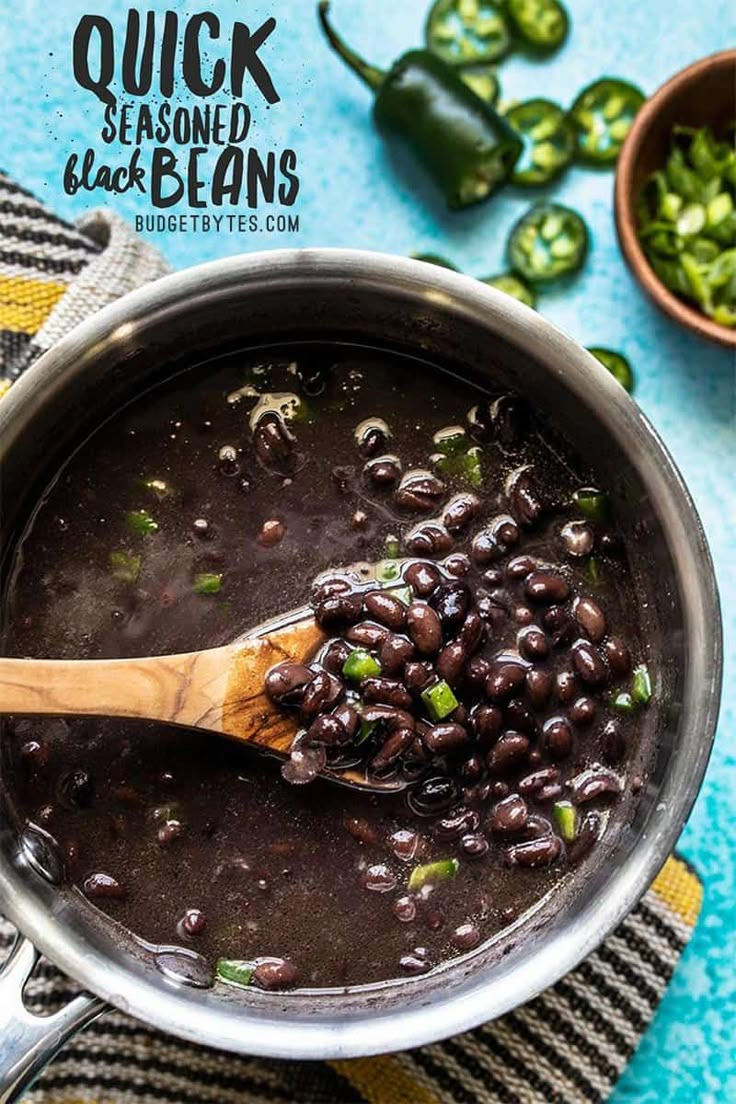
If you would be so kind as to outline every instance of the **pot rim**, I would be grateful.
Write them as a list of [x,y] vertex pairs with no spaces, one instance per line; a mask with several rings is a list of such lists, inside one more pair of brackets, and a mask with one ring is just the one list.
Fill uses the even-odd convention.
[[[465,276],[420,262],[385,254],[339,249],[261,251],[214,261],[167,276],[123,297],[80,325],[44,355],[0,403],[0,441],[13,441],[16,414],[47,391],[79,354],[106,340],[121,340],[138,318],[188,299],[270,282],[301,281],[360,284],[411,293],[427,303],[439,302],[484,320],[489,329],[535,358],[584,402],[594,397],[600,419],[626,449],[651,500],[670,545],[689,644],[689,676],[685,685],[682,726],[698,734],[669,764],[660,799],[647,824],[602,894],[576,913],[573,923],[545,938],[510,968],[502,968],[483,984],[482,971],[471,972],[461,986],[448,986],[424,1002],[334,1017],[329,1021],[280,1015],[276,1002],[262,1015],[217,999],[194,1008],[191,991],[151,985],[133,971],[130,961],[120,965],[87,944],[78,932],[64,930],[33,895],[24,892],[21,875],[5,854],[0,851],[0,899],[9,918],[57,966],[101,998],[153,1026],[193,1042],[245,1054],[294,1059],[330,1059],[358,1057],[421,1046],[470,1029],[510,1011],[558,981],[593,951],[634,907],[669,856],[695,800],[706,769],[715,732],[722,675],[721,621],[717,588],[709,550],[694,504],[669,453],[637,405],[590,354],[540,315],[506,295]],[[401,982],[410,996],[413,982]]]

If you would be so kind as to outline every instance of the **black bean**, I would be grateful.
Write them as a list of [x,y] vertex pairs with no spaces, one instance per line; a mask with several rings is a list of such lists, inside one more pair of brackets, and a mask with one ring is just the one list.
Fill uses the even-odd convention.
[[572,648],[572,661],[578,675],[587,685],[600,686],[608,680],[608,669],[597,651],[588,641],[578,640]]
[[[227,476],[232,476],[237,475],[240,469],[238,459],[238,451],[233,445],[223,445],[218,452],[218,465],[221,472]],[[258,451],[257,442],[256,440],[256,451]]]
[[459,630],[465,619],[471,606],[472,598],[469,587],[465,583],[458,581],[453,581],[441,585],[433,594],[431,600],[432,606],[442,622],[443,628],[447,631]]
[[378,771],[384,769],[394,763],[409,749],[414,739],[414,730],[409,728],[401,727],[390,733],[381,748],[370,762],[371,770]]
[[512,513],[519,524],[526,527],[531,526],[537,521],[543,511],[543,504],[535,480],[529,472],[524,471],[514,479],[509,490],[509,495]]
[[353,739],[357,733],[360,726],[360,716],[357,710],[351,704],[343,703],[334,710],[332,716],[336,718],[342,725],[345,731],[348,742]]
[[350,834],[362,844],[366,846],[374,846],[378,841],[378,835],[375,827],[371,822],[359,817],[348,817],[343,820],[343,825]]
[[473,692],[479,694],[484,691],[486,681],[491,670],[491,665],[489,660],[482,656],[473,656],[469,661],[466,668],[465,675],[466,686]]
[[347,640],[352,643],[366,648],[378,648],[389,635],[389,631],[385,626],[369,621],[362,621],[348,628],[345,634]]
[[478,567],[483,567],[500,556],[502,552],[491,530],[484,530],[475,535],[472,542],[471,549],[471,555],[474,562]]
[[388,634],[380,646],[379,659],[383,673],[389,676],[397,676],[401,675],[407,662],[411,660],[415,653],[414,646],[405,637],[393,634]]
[[592,552],[594,545],[594,533],[592,527],[585,521],[569,521],[561,531],[561,540],[568,554],[574,557],[585,557]]
[[469,951],[477,947],[481,941],[481,934],[478,928],[475,924],[468,922],[457,927],[453,933],[451,940],[454,947],[461,951]]
[[344,694],[345,688],[341,680],[324,670],[317,673],[307,685],[304,690],[300,704],[300,711],[306,717],[314,717],[319,713],[328,712],[338,703]]
[[563,793],[563,785],[559,782],[544,785],[536,795],[536,801],[540,803],[557,800]]
[[381,591],[368,593],[364,598],[364,605],[367,615],[375,621],[394,631],[400,630],[404,626],[406,619],[406,607],[397,597]]
[[363,510],[356,510],[351,518],[351,527],[358,531],[363,531],[368,527],[369,521],[368,515]]
[[526,759],[530,745],[528,737],[520,733],[512,731],[508,731],[503,733],[490,752],[487,761],[489,772],[495,775],[506,773],[516,767]]
[[412,897],[404,896],[397,899],[394,905],[394,912],[398,920],[403,923],[410,923],[415,919],[417,910],[415,901]]
[[575,677],[573,672],[566,670],[558,672],[555,681],[555,689],[558,700],[563,704],[567,704],[573,700],[577,693],[577,686]]
[[436,816],[450,809],[457,802],[458,792],[455,782],[449,778],[437,776],[422,780],[407,796],[407,801],[413,811],[422,816]]
[[392,486],[398,482],[401,476],[401,464],[397,457],[389,456],[381,456],[369,461],[364,468],[364,474],[374,483],[379,486]]
[[441,581],[441,575],[435,564],[418,562],[410,565],[407,569],[404,576],[405,581],[413,590],[417,596],[425,598],[432,594]]
[[266,990],[278,990],[292,988],[297,984],[299,977],[299,971],[293,963],[286,959],[273,958],[259,963],[253,973],[252,980],[258,986]]
[[399,965],[404,972],[415,975],[427,972],[430,968],[430,962],[425,948],[417,948],[414,952],[402,956],[399,961]]
[[421,841],[417,832],[407,829],[398,829],[390,835],[387,841],[387,845],[394,855],[403,862],[411,862],[415,857]]
[[211,539],[213,534],[209,522],[203,518],[197,518],[192,525],[193,534],[203,540]]
[[623,640],[616,637],[612,637],[604,644],[603,649],[610,668],[614,675],[621,676],[628,674],[631,668],[631,655],[629,649]]
[[601,766],[594,766],[584,770],[569,781],[572,799],[575,804],[583,804],[602,796],[619,796],[622,791],[622,784],[617,775]]
[[444,564],[444,568],[446,572],[455,578],[459,579],[467,575],[471,567],[470,558],[463,553],[454,553],[446,558]]
[[567,853],[568,861],[572,864],[578,863],[590,852],[600,836],[602,828],[602,822],[600,816],[594,812],[590,812],[584,817],[575,840],[567,846]]
[[382,420],[376,419],[375,421],[367,420],[359,426],[356,435],[358,439],[358,449],[365,458],[372,458],[384,452],[390,436],[389,428]]
[[527,695],[532,706],[538,710],[543,708],[549,700],[552,690],[552,676],[549,672],[537,667],[527,670],[525,685]]
[[568,709],[568,716],[573,723],[580,726],[586,726],[592,723],[595,718],[596,712],[596,703],[591,697],[585,696],[581,696],[574,701]]
[[517,794],[511,794],[496,804],[492,810],[489,822],[492,831],[503,834],[520,831],[526,828],[528,820],[528,808],[526,802]]
[[513,614],[514,621],[518,624],[524,627],[528,627],[534,622],[534,614],[530,608],[526,606],[519,606],[514,609]]
[[517,447],[522,443],[528,433],[530,422],[530,413],[528,405],[524,400],[514,396],[502,396],[494,401],[490,407],[491,426],[495,437],[504,448],[511,449]]
[[563,718],[553,717],[546,722],[543,730],[547,749],[551,758],[557,761],[563,760],[571,754],[573,746],[573,735],[569,724]]
[[[444,525],[437,521],[427,521],[416,526],[410,531],[405,540],[406,549],[413,555],[422,556],[428,555],[437,556],[444,556],[454,547],[454,539]],[[437,583],[440,578],[438,572]],[[431,593],[432,588],[426,593]]]
[[430,665],[417,661],[411,661],[406,664],[404,671],[404,683],[413,694],[418,694],[426,687],[428,683],[434,679],[434,672]]
[[385,725],[389,731],[404,728],[415,730],[415,718],[408,712],[400,708],[378,703],[367,703],[362,710],[362,716],[365,721],[370,724],[377,722]]
[[471,727],[481,747],[488,748],[496,741],[500,734],[503,724],[503,715],[501,709],[494,705],[481,704],[475,707],[470,716]]
[[197,909],[188,909],[184,914],[177,925],[177,929],[184,935],[190,937],[194,937],[202,933],[206,927],[206,918],[204,913]]
[[270,519],[264,522],[256,536],[256,540],[258,544],[265,548],[270,548],[275,547],[280,544],[284,537],[286,532],[286,527],[282,522],[277,519]]
[[345,595],[350,593],[352,589],[352,583],[343,575],[336,574],[334,575],[327,574],[319,577],[314,581],[312,592],[312,604],[316,604],[325,599],[339,595]]
[[324,668],[332,674],[341,676],[344,665],[352,650],[344,640],[332,640],[324,652],[321,662]]
[[462,837],[460,844],[462,849],[465,854],[471,857],[480,857],[488,852],[489,846],[487,837],[481,832],[470,833]]
[[469,737],[465,728],[455,723],[440,723],[432,726],[424,738],[424,742],[428,750],[434,755],[444,755],[457,750],[469,744]]
[[579,625],[593,643],[598,643],[603,640],[607,630],[605,615],[596,602],[589,598],[581,597],[576,600],[573,606],[573,613]]
[[265,683],[267,692],[270,698],[279,705],[286,706],[298,705],[302,698],[305,686],[314,678],[314,672],[304,665],[291,661],[285,661],[271,668],[266,677]]
[[506,573],[509,578],[514,579],[522,579],[532,574],[537,569],[537,561],[527,555],[521,555],[511,559],[506,566]]
[[474,494],[464,493],[453,497],[445,509],[443,517],[444,526],[452,532],[458,531],[466,527],[477,515],[481,508],[481,502]]
[[426,603],[415,601],[408,608],[406,615],[409,636],[420,654],[425,655],[435,655],[440,649],[442,642],[442,627],[437,612]]
[[602,755],[609,765],[616,765],[622,761],[626,752],[626,739],[621,725],[615,720],[609,720],[604,727],[601,736]]
[[521,843],[507,849],[506,855],[507,861],[511,867],[515,865],[532,868],[551,864],[558,859],[561,851],[561,841],[555,835],[549,835]]
[[525,591],[528,598],[533,601],[548,604],[563,602],[568,598],[570,591],[569,585],[563,576],[551,571],[538,570],[531,573],[526,580]]
[[389,705],[401,709],[410,709],[413,704],[412,696],[401,682],[387,678],[376,677],[364,679],[361,685],[362,698],[365,702]]
[[439,678],[444,680],[454,689],[458,686],[463,676],[468,654],[461,640],[457,639],[451,642],[443,647],[438,656],[436,663],[436,671]]
[[442,840],[451,840],[468,833],[475,832],[480,824],[480,816],[477,811],[462,806],[449,812],[436,822],[433,829],[433,835]]
[[484,770],[483,762],[478,755],[472,755],[460,766],[459,775],[463,782],[471,783],[476,782],[482,777]]
[[505,707],[504,712],[505,724],[507,728],[529,735],[535,734],[537,730],[537,726],[535,718],[532,712],[526,704],[521,699],[517,698],[511,700]]
[[282,419],[276,414],[271,412],[263,415],[259,420],[254,431],[254,444],[256,455],[261,462],[268,467],[277,469],[282,468],[292,460],[296,438]]
[[520,652],[532,661],[546,658],[549,653],[549,644],[546,635],[541,629],[536,626],[531,625],[524,629],[519,635],[519,648]]
[[97,872],[87,877],[84,881],[82,887],[83,891],[88,898],[95,899],[110,899],[121,898],[126,895],[126,890],[114,877],[104,872]]
[[519,780],[518,785],[519,792],[525,796],[538,795],[545,787],[558,783],[560,778],[560,770],[556,767],[546,767],[530,773]]
[[394,502],[397,507],[413,512],[428,512],[435,508],[445,491],[445,486],[443,482],[430,472],[416,470],[407,473],[403,478],[399,487],[394,494]]
[[348,593],[344,594],[336,594],[317,600],[315,606],[315,618],[320,625],[327,628],[339,626],[346,623],[350,624],[358,620],[362,611],[362,596],[355,594]]
[[349,737],[343,724],[334,714],[322,714],[315,719],[308,730],[308,742],[314,745],[339,746],[349,741]]
[[515,691],[520,689],[525,681],[525,669],[521,665],[508,663],[494,665],[486,682],[486,693],[489,699],[494,702],[503,702],[510,698]]
[[485,633],[485,626],[480,616],[475,609],[470,609],[460,630],[459,639],[465,649],[469,656],[479,648],[483,640]]
[[542,613],[542,623],[551,636],[552,642],[555,647],[563,647],[571,643],[579,635],[574,619],[563,606],[553,605]]
[[95,794],[94,782],[89,772],[83,768],[74,768],[63,775],[60,780],[58,788],[59,801],[69,809],[77,809],[88,808],[93,802]]

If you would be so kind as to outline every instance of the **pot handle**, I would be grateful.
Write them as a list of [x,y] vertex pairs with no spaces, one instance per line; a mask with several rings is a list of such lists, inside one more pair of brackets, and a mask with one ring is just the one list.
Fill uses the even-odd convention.
[[18,934],[9,957],[0,973],[0,1104],[12,1104],[17,1101],[67,1040],[106,1009],[104,1002],[88,994],[80,994],[58,1012],[47,1016],[38,1016],[28,1011],[23,998],[25,985],[39,958],[39,953],[28,939]]

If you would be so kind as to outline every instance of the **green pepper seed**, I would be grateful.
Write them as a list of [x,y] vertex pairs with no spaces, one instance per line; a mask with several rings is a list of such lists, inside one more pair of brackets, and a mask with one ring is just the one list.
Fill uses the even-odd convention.
[[499,61],[511,48],[511,37],[507,21],[501,7],[490,0],[436,0],[429,13],[425,34],[428,48],[445,62],[454,65]]
[[558,0],[507,0],[508,15],[514,31],[523,43],[535,50],[547,53],[559,48],[566,39],[569,29],[569,20],[566,10]]
[[355,682],[360,682],[366,678],[375,677],[381,674],[381,666],[377,659],[366,650],[358,648],[351,652],[344,664],[342,670],[345,677]]
[[639,705],[647,705],[651,699],[652,695],[652,690],[651,679],[647,665],[639,665],[633,672],[631,692],[631,696],[634,702]]
[[217,980],[239,987],[245,988],[249,986],[256,968],[253,963],[241,960],[233,960],[222,958],[217,961],[215,973]]
[[459,861],[454,858],[441,860],[415,867],[412,871],[408,881],[408,888],[412,893],[421,889],[426,885],[435,882],[454,879],[459,871]]
[[566,113],[559,105],[544,99],[535,99],[515,106],[507,112],[506,119],[517,133],[524,144],[523,152],[512,173],[512,183],[525,187],[545,185],[560,176],[573,159],[576,144],[575,131]]
[[421,697],[428,714],[434,722],[439,722],[451,714],[458,707],[459,703],[452,690],[446,681],[440,680],[422,692]]
[[577,832],[577,810],[570,801],[564,800],[553,803],[553,815],[559,832],[562,838],[566,842],[572,842],[576,838]]
[[577,212],[557,204],[541,203],[532,208],[519,221],[512,230],[507,247],[509,263],[512,270],[522,278],[532,283],[548,282],[575,273],[583,267],[588,248],[588,232],[585,224]]
[[506,273],[493,277],[485,278],[482,282],[509,295],[533,309],[536,308],[537,298],[533,290],[518,277],[510,273]]
[[193,587],[195,593],[202,595],[214,595],[221,592],[223,581],[223,575],[220,573],[202,573],[195,576]]
[[158,531],[159,526],[149,512],[144,509],[129,512],[126,516],[126,524],[129,530],[137,535],[150,535]]
[[628,360],[621,354],[612,350],[601,347],[591,347],[587,350],[602,364],[627,391],[631,393],[634,388],[634,375]]
[[134,584],[138,582],[141,572],[142,560],[141,556],[137,555],[129,554],[123,551],[115,551],[110,553],[109,559],[111,571],[114,578],[129,584]]
[[617,159],[622,145],[629,132],[634,119],[645,99],[644,94],[635,86],[620,79],[604,78],[588,86],[578,95],[570,111],[570,119],[577,133],[577,155],[580,160],[598,166],[612,165]]

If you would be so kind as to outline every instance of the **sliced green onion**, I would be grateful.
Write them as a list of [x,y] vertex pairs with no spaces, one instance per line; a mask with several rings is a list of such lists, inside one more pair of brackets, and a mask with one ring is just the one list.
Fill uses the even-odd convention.
[[475,488],[481,488],[483,480],[482,465],[481,459],[483,450],[476,446],[462,454],[456,455],[441,454],[433,458],[433,462],[438,471],[447,476],[455,478]]
[[458,872],[460,864],[458,860],[453,858],[452,858],[418,866],[412,870],[408,883],[408,889],[413,892],[419,890],[429,883],[454,879]]
[[447,456],[458,455],[465,452],[468,446],[468,437],[465,429],[461,426],[450,426],[440,430],[434,434],[433,441],[438,450]]
[[560,835],[565,842],[572,842],[576,838],[578,818],[576,809],[570,801],[564,800],[553,803],[553,814]]
[[379,562],[376,567],[376,579],[380,582],[391,582],[400,578],[400,566],[395,560],[391,559]]
[[609,498],[606,494],[591,488],[584,488],[574,494],[573,499],[579,511],[587,518],[595,522],[602,522],[608,517],[610,506]]
[[114,578],[129,584],[134,584],[138,582],[140,575],[142,563],[142,559],[140,555],[129,554],[123,551],[115,551],[110,553],[109,559],[111,571]]
[[459,703],[452,690],[446,681],[440,680],[423,691],[421,697],[427,712],[433,721],[438,722],[442,720],[452,713],[458,707]]
[[394,535],[386,536],[385,545],[386,556],[391,560],[397,559],[400,553],[401,548],[399,538]]
[[636,706],[632,697],[628,692],[622,691],[615,694],[611,701],[611,707],[621,714],[628,715],[632,714],[635,710]]
[[130,531],[137,535],[149,535],[158,531],[159,527],[157,523],[148,511],[143,509],[129,512],[126,516],[126,524]]
[[202,595],[212,595],[217,594],[222,590],[223,575],[215,573],[203,573],[195,576],[193,587],[195,593]]
[[635,703],[642,706],[648,704],[652,696],[652,690],[651,679],[647,665],[640,665],[634,669],[632,680],[631,697]]
[[602,577],[601,565],[599,559],[592,555],[586,562],[583,569],[583,573],[590,583],[595,586],[600,584]]
[[359,746],[369,739],[372,736],[378,725],[378,722],[368,722],[364,719],[361,719],[360,730],[357,738],[354,742],[354,746]]
[[601,363],[628,392],[632,392],[634,388],[634,376],[628,360],[621,354],[612,350],[601,347],[591,347],[587,350]]
[[344,676],[352,681],[359,682],[366,678],[379,676],[381,672],[381,666],[377,659],[364,649],[358,648],[351,652],[342,668]]
[[225,983],[239,987],[245,988],[250,985],[255,969],[254,963],[242,960],[233,960],[222,958],[217,961],[215,973],[216,979]]

